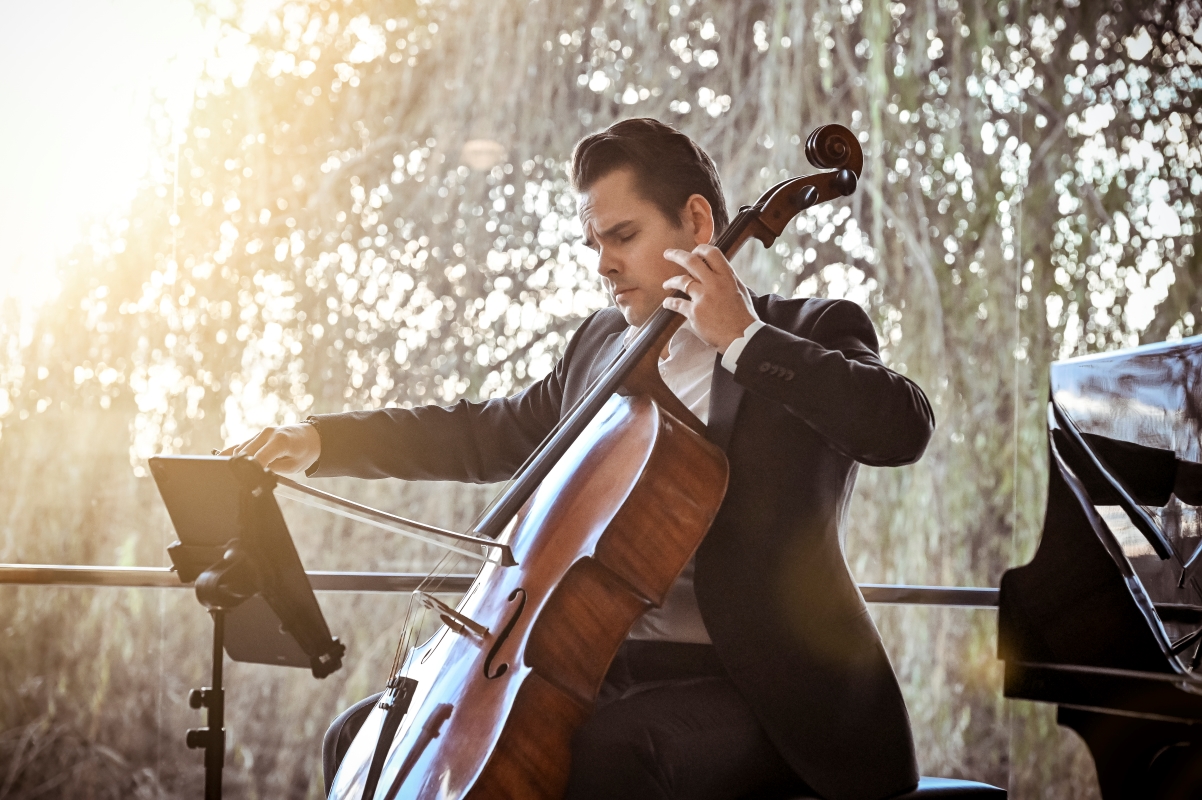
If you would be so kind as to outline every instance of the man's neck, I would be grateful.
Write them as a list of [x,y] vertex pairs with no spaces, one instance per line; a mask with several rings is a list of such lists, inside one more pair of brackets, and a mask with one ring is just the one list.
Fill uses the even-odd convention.
[[[691,323],[686,320],[676,332],[669,340],[659,355],[659,360],[662,362],[670,357],[673,346],[680,346],[681,338],[688,336],[698,338],[692,328]],[[629,325],[624,334],[625,338],[624,344],[628,346],[642,326]]]

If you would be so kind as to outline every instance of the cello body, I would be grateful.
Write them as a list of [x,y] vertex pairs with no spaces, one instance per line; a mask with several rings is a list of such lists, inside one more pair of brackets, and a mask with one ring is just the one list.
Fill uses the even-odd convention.
[[[502,538],[518,563],[510,567],[489,561],[457,608],[486,631],[475,631],[450,623],[412,653],[405,674],[416,682],[407,714],[393,737],[374,798],[561,798],[567,784],[572,734],[590,713],[608,666],[637,618],[650,607],[659,605],[702,541],[723,499],[729,474],[724,453],[645,395],[613,396],[547,476]],[[375,707],[358,734],[333,783],[330,798],[360,799],[386,711]]]

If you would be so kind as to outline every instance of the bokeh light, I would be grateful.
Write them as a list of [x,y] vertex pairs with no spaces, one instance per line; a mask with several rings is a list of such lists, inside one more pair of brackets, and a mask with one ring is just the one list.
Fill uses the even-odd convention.
[[114,0],[97,4],[83,0],[49,0],[45,2],[6,4],[0,34],[0,102],[6,120],[0,128],[0,225],[0,297],[14,297],[27,307],[50,301],[59,289],[56,265],[80,240],[110,241],[107,228],[120,225],[137,190],[152,168],[164,169],[171,152],[164,146],[189,115],[194,84],[210,42],[187,0]]

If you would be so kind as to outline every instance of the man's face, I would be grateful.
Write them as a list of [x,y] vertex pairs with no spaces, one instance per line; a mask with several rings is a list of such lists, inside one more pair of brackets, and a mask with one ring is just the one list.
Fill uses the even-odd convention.
[[606,288],[629,324],[640,327],[670,293],[661,286],[666,279],[684,272],[678,265],[665,259],[663,253],[670,248],[691,250],[698,244],[708,241],[708,235],[699,243],[695,224],[690,219],[671,220],[654,204],[638,191],[634,172],[626,167],[611,172],[596,181],[580,198],[579,213],[587,245],[599,253],[597,270]]

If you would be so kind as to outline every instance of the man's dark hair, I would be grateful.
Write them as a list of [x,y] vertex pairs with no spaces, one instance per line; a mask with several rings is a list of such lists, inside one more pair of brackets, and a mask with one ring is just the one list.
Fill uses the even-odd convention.
[[633,170],[640,193],[678,227],[681,223],[681,213],[689,197],[695,193],[703,197],[710,203],[715,223],[715,235],[726,229],[729,219],[717,169],[708,154],[689,137],[669,125],[650,118],[635,118],[618,122],[603,131],[588,136],[577,143],[572,155],[571,178],[573,188],[579,192],[587,191],[593,183],[617,169],[626,168]]

